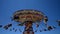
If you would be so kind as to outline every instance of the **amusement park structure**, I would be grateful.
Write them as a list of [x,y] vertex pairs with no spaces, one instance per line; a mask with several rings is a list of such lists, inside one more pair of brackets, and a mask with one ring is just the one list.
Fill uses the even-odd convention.
[[[36,24],[37,29],[38,28],[40,24],[38,24],[42,22],[43,20],[45,25],[46,25],[47,29],[48,30],[50,31],[51,30],[56,27],[52,27],[47,24],[48,18],[43,12],[37,10],[31,9],[25,9],[23,10],[19,10],[14,13],[12,17],[12,20],[16,21],[17,23],[18,21],[18,26],[25,26],[23,33],[24,34],[35,34],[35,33],[32,26],[34,24]],[[8,28],[12,26],[12,24],[9,24],[3,27],[3,28],[7,30]],[[56,21],[59,22],[59,27],[60,25],[60,20]],[[0,25],[0,29],[2,26],[3,25]],[[16,28],[15,33],[17,30]],[[43,30],[46,31],[46,29]],[[13,29],[14,31],[14,28]],[[10,30],[11,32],[11,29]],[[19,30],[20,30],[20,29],[19,28]]]

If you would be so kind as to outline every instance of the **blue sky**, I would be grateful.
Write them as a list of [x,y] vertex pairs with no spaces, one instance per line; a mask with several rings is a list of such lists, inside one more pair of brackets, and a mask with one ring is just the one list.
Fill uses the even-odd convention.
[[[45,31],[41,32],[37,32],[34,34],[60,34],[59,30],[60,32],[60,27],[57,26],[56,20],[59,19],[60,19],[60,0],[0,0],[0,24],[5,25],[9,23],[13,23],[14,24],[13,27],[22,29],[23,31],[23,27],[19,26],[21,27],[16,26],[16,22],[12,21],[11,22],[11,17],[15,11],[23,9],[34,9],[42,11],[45,15],[47,15],[49,20],[48,23],[49,25],[53,25],[57,27],[58,28],[52,31],[48,31],[44,32]],[[22,34],[22,33],[18,31],[16,32],[7,30],[7,31],[2,28],[0,28],[0,33],[3,34]],[[34,25],[33,26],[35,29]],[[39,28],[38,31],[40,28],[39,26]]]

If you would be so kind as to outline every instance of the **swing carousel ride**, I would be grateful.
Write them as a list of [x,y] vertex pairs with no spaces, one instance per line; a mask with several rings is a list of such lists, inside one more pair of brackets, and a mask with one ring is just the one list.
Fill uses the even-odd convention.
[[[33,26],[34,23],[36,26],[36,28],[38,28],[41,22],[44,21],[44,23],[47,28],[48,29],[44,29],[44,31],[50,30],[49,31],[55,28],[55,27],[50,26],[47,24],[48,18],[43,12],[37,10],[29,9],[25,9],[23,10],[19,10],[14,13],[12,17],[12,20],[16,21],[18,24],[18,26],[25,26],[24,29],[23,34],[34,34],[34,31],[32,26]],[[9,24],[3,27],[3,28],[7,30],[8,28],[12,26],[12,24]],[[57,21],[57,23],[58,21],[60,26],[60,21],[58,19]],[[0,29],[2,26],[3,25],[0,25]],[[17,30],[18,29],[15,29],[15,33]],[[14,31],[14,28],[13,29]],[[10,30],[11,32],[11,29]],[[20,29],[19,28],[19,30],[20,30]],[[41,30],[40,31],[41,33]],[[35,32],[36,32],[36,31],[35,30]]]

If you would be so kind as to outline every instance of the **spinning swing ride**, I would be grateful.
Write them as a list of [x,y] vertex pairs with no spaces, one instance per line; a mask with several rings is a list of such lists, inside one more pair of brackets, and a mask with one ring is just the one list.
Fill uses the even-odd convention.
[[[47,21],[48,21],[48,17],[42,12],[37,10],[29,9],[25,9],[23,10],[19,10],[14,13],[12,19],[13,20],[17,22],[18,22],[18,26],[25,26],[23,33],[24,34],[34,34],[33,27],[32,28],[33,23],[36,24],[37,29],[38,28],[40,24],[39,23],[43,21],[44,21],[44,23],[49,31],[53,29],[54,28],[56,27],[54,27],[48,26]],[[7,30],[10,26],[11,28],[12,24],[7,24],[9,25],[4,26],[4,30],[5,28]],[[1,24],[0,27],[2,27]],[[43,30],[46,31],[46,29]],[[15,31],[17,31],[16,29]],[[57,22],[58,22],[58,21],[57,20]],[[13,27],[13,29],[14,29],[14,28]],[[11,29],[10,28],[10,30],[11,30]]]

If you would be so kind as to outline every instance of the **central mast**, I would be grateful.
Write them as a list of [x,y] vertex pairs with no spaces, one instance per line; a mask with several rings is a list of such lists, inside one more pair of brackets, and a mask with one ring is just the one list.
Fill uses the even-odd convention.
[[33,24],[32,21],[26,21],[25,25],[25,29],[23,33],[24,34],[34,34],[32,24]]

